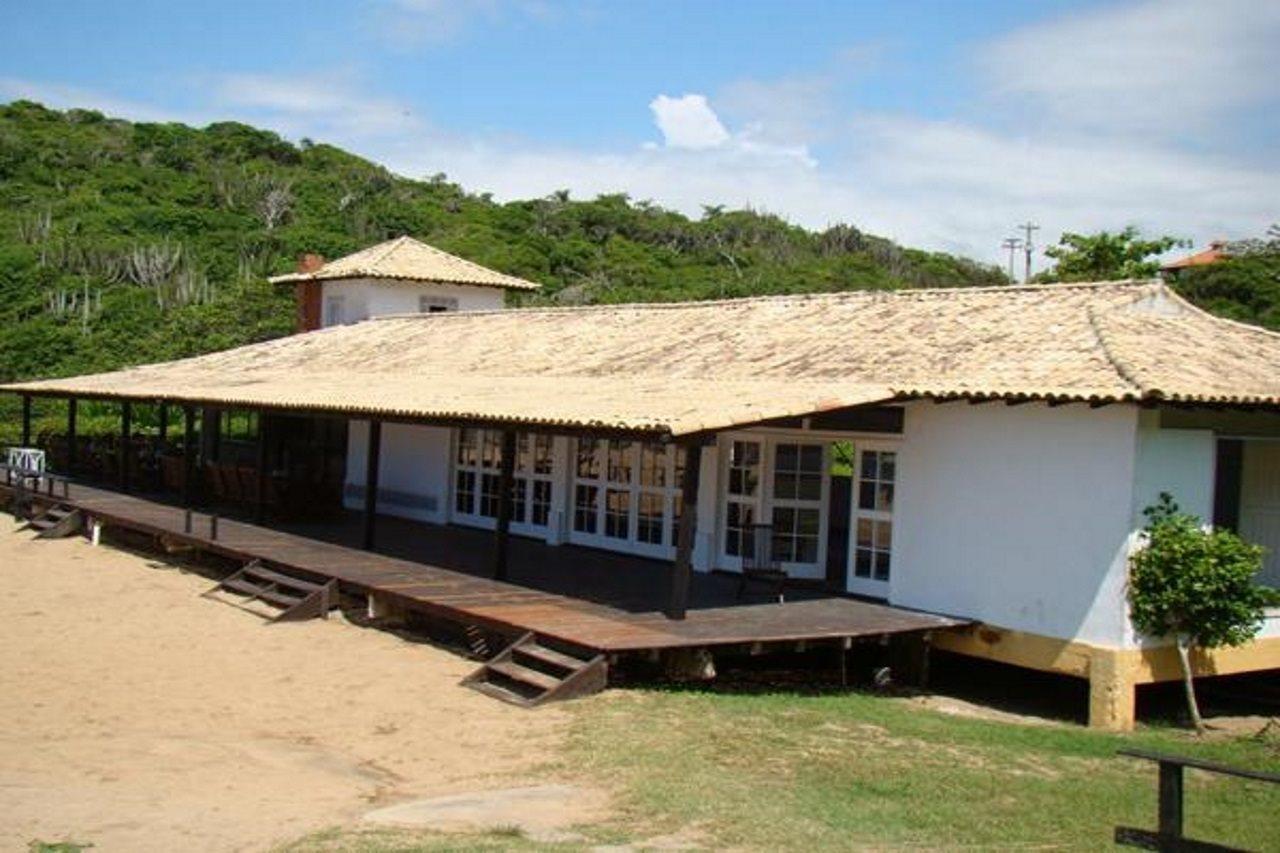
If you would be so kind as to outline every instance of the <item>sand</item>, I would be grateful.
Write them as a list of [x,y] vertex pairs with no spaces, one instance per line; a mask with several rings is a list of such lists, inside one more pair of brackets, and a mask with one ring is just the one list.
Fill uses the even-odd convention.
[[96,850],[261,850],[320,828],[354,824],[370,810],[415,798],[547,782],[545,768],[562,744],[568,719],[563,709],[522,710],[456,686],[475,665],[450,651],[348,623],[343,618],[268,626],[261,617],[199,595],[211,582],[151,557],[77,539],[34,541],[5,515],[0,528],[0,849],[24,851],[29,840],[93,842]]

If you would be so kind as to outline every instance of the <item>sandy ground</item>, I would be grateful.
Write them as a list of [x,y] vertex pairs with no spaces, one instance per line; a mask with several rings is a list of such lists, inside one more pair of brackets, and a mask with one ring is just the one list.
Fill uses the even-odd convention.
[[210,581],[154,559],[77,539],[34,541],[3,514],[0,532],[0,848],[25,851],[30,839],[92,841],[95,850],[259,850],[323,827],[353,822],[370,809],[418,797],[543,781],[537,767],[556,755],[568,718],[557,708],[526,712],[456,686],[473,665],[448,651],[346,623],[342,618],[271,626],[254,614],[199,596]]

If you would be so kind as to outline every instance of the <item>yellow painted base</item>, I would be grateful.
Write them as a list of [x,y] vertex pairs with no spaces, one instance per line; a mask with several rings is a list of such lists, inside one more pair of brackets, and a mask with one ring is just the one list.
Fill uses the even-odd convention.
[[[1176,649],[1171,644],[1139,649],[1109,648],[983,625],[961,631],[937,632],[933,639],[933,647],[952,652],[1044,671],[1061,673],[1088,679],[1090,683],[1090,726],[1112,730],[1130,730],[1134,723],[1135,685],[1181,679]],[[1196,676],[1223,675],[1280,668],[1280,637],[1266,637],[1238,647],[1195,652],[1191,659]]]

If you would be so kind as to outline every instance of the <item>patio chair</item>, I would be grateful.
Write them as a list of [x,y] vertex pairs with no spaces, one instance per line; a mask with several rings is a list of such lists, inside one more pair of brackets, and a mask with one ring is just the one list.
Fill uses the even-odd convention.
[[773,526],[769,524],[752,524],[747,529],[753,546],[747,554],[742,557],[742,567],[739,580],[738,597],[740,598],[745,594],[748,584],[753,582],[768,584],[773,590],[778,603],[784,603],[787,575],[780,562],[774,557],[773,540]]

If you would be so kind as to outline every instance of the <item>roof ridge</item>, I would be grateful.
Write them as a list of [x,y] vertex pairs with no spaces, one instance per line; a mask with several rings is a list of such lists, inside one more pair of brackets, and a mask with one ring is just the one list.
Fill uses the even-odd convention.
[[1089,326],[1096,338],[1104,356],[1121,380],[1134,388],[1140,396],[1145,395],[1145,388],[1138,378],[1135,369],[1125,360],[1120,357],[1109,339],[1109,335],[1102,325],[1101,319],[1094,305],[1088,305],[1085,310]]
[[529,306],[462,312],[440,312],[432,315],[410,314],[385,315],[373,319],[441,318],[454,314],[465,314],[471,316],[503,313],[536,314],[581,313],[623,310],[673,310],[774,302],[778,303],[888,298],[929,298],[957,294],[1016,293],[1042,293],[1047,291],[1125,289],[1137,289],[1163,285],[1159,279],[1124,279],[1111,281],[1008,285],[1004,286],[928,288],[874,288],[800,293],[768,294],[744,297],[699,300],[605,303],[582,305],[555,305]]

